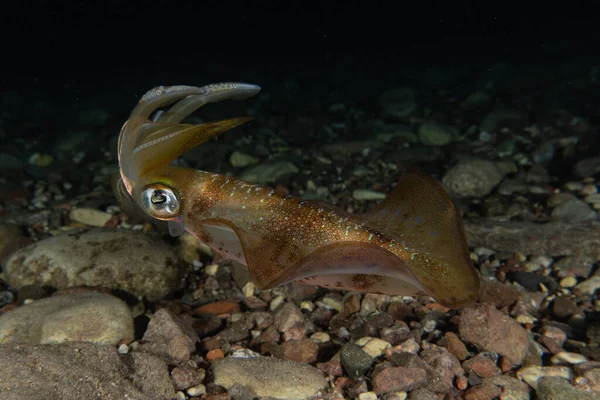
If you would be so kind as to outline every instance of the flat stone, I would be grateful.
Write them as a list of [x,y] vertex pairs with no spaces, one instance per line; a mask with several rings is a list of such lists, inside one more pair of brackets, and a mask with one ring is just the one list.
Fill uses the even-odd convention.
[[267,357],[258,357],[256,358],[227,358],[215,361],[211,367],[215,383],[228,389],[237,384],[241,385],[255,397],[271,397],[283,400],[297,400],[314,398],[326,385],[323,374],[315,368],[307,364]]
[[78,292],[37,300],[27,305],[22,306],[0,316],[0,343],[12,343],[45,344],[78,341],[115,345],[122,340],[129,341],[134,340],[134,326],[132,314],[128,306],[121,300],[113,296],[94,292]]
[[587,256],[595,259],[600,257],[600,224],[591,222],[587,223],[576,223],[554,222],[543,224],[539,224],[531,222],[500,222],[482,218],[478,219],[465,221],[465,226],[469,247],[486,247],[496,251],[511,254],[516,252],[526,255],[544,255],[552,257],[567,256]]
[[148,354],[135,352],[124,356],[119,356],[115,347],[111,345],[99,345],[83,342],[55,345],[0,345],[0,363],[2,370],[0,377],[0,398],[9,400],[68,399],[90,399],[121,400],[126,398],[132,400],[165,399],[175,398],[175,391],[169,377],[167,365],[158,358]]
[[4,278],[11,286],[18,289],[26,285],[46,286],[61,289],[78,286],[96,286],[124,290],[138,296],[146,297],[150,300],[157,300],[163,298],[180,284],[181,271],[172,248],[161,240],[145,234],[131,231],[93,230],[83,233],[72,233],[51,237],[21,249],[12,254],[5,264]]
[[527,331],[515,320],[497,310],[493,306],[485,305],[475,305],[462,310],[459,321],[459,334],[462,339],[479,347],[484,350],[494,352],[507,357],[510,362],[515,365],[519,365],[527,353],[529,343]]

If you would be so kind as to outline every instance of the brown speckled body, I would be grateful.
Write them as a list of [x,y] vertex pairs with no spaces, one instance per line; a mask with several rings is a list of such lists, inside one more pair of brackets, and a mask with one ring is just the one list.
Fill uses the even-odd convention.
[[[179,124],[180,120],[202,104],[227,98],[242,98],[257,91],[250,85],[228,84],[224,86],[213,85],[202,88],[179,87],[173,90],[163,89],[144,96],[122,131],[119,145],[121,170],[127,192],[154,217],[180,224],[189,232],[208,244],[218,253],[246,264],[258,288],[267,289],[291,281],[297,281],[341,289],[405,295],[427,293],[445,306],[456,307],[474,301],[478,295],[479,279],[470,262],[460,216],[444,189],[433,179],[417,171],[409,171],[403,175],[389,197],[372,212],[364,215],[349,215],[333,207],[278,194],[273,190],[214,173],[169,166],[169,162],[210,137],[243,123],[247,119],[237,119],[208,124],[190,125]],[[170,215],[151,210],[143,194],[152,193],[171,193],[177,207]],[[149,121],[149,111],[181,99],[156,122]]]

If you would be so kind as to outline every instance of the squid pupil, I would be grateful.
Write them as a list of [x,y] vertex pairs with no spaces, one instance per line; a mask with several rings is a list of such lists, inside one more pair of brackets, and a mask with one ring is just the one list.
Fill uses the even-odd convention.
[[155,190],[151,196],[151,200],[152,204],[163,204],[167,201],[167,197],[163,190]]

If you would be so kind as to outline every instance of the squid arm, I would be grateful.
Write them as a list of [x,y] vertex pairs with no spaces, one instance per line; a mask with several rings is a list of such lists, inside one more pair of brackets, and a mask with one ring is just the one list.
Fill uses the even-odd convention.
[[[226,83],[201,87],[179,86],[155,88],[143,96],[121,131],[119,141],[119,161],[122,180],[119,193],[132,199],[150,216],[171,223],[174,231],[181,227],[212,247],[217,254],[246,264],[258,289],[268,289],[293,281],[346,290],[402,295],[427,294],[446,307],[459,307],[477,300],[480,280],[470,260],[461,218],[451,199],[438,182],[418,170],[409,170],[404,173],[386,200],[371,212],[360,215],[349,215],[335,208],[289,196],[282,196],[270,189],[211,172],[171,166],[171,162],[198,144],[246,122],[250,118],[239,118],[193,125],[181,123],[185,118],[206,103],[229,99],[244,99],[259,93],[259,86],[238,83]],[[151,114],[170,105],[167,110],[151,119]]]

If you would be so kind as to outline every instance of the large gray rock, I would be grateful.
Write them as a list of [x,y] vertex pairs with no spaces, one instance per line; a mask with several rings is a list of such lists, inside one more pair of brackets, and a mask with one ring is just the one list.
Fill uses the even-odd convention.
[[141,400],[156,400],[175,398],[175,391],[171,382],[167,365],[158,357],[144,353],[133,353],[123,356],[118,356],[115,346],[102,346],[82,342],[57,345],[0,345],[0,363],[2,370],[0,377],[0,398],[4,400],[68,399]]
[[11,255],[5,264],[3,277],[12,286],[18,289],[26,285],[47,286],[60,289],[77,286],[96,286],[124,290],[141,297],[144,296],[151,300],[161,299],[180,284],[181,270],[172,248],[158,238],[153,238],[145,234],[131,231],[94,230],[84,233],[70,233],[49,238],[19,250]]
[[0,344],[11,343],[43,344],[60,343],[72,341],[85,341],[100,344],[109,344],[116,345],[122,340],[130,341],[134,340],[134,328],[133,319],[129,307],[122,300],[110,295],[93,292],[82,292],[62,295],[39,300],[15,309],[0,316]]

